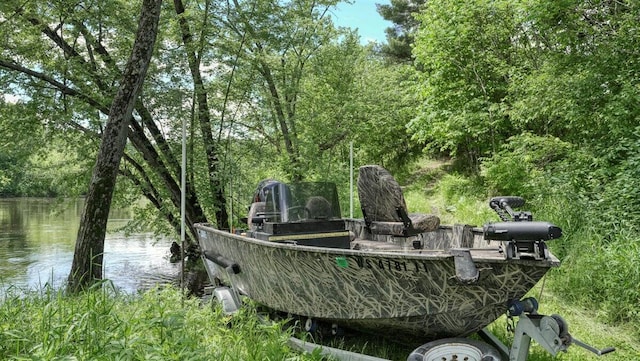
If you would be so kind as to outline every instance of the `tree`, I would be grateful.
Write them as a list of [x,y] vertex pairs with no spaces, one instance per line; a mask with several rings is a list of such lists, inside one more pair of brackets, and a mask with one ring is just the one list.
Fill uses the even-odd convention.
[[[90,7],[81,2],[61,1],[54,4],[8,1],[0,3],[0,12],[5,20],[0,27],[3,45],[0,55],[0,68],[4,77],[12,84],[11,90],[18,89],[24,104],[38,113],[49,138],[58,138],[66,141],[65,152],[74,151],[81,157],[94,157],[109,113],[109,107],[134,37],[130,29],[135,29],[135,3],[124,1],[97,2]],[[180,227],[179,216],[181,190],[179,184],[180,167],[171,138],[171,128],[164,128],[174,116],[182,116],[183,85],[189,79],[175,76],[174,70],[154,63],[150,68],[145,92],[147,96],[137,101],[134,107],[134,118],[130,123],[129,140],[120,169],[123,180],[139,189],[155,210],[154,215],[176,230]],[[186,185],[187,200],[186,217],[190,237],[195,238],[194,223],[208,221],[191,177]],[[160,31],[164,35],[166,27],[162,27]],[[167,84],[167,79],[175,80]],[[173,103],[178,106],[166,106]]]
[[409,86],[414,70],[410,65],[390,64],[377,56],[371,46],[361,46],[356,34],[347,34],[338,42],[327,44],[310,61],[310,70],[303,83],[302,90],[303,96],[298,103],[298,115],[303,120],[298,128],[302,154],[314,176],[325,177],[330,173],[348,173],[346,164],[341,168],[336,165],[346,162],[350,142],[354,142],[356,161],[362,164],[371,163],[380,164],[395,172],[399,171],[417,154],[421,152],[421,143],[411,140],[405,125],[415,116],[416,97]]
[[[200,66],[202,54],[206,50],[204,42],[195,43],[193,34],[185,15],[185,7],[182,0],[174,0],[174,8],[178,18],[180,32],[193,82],[197,117],[199,124],[206,156],[207,164],[209,186],[214,199],[216,217],[219,228],[229,228],[228,217],[220,167],[219,150],[220,139],[214,139],[214,128],[212,124],[208,96]],[[203,16],[203,28],[207,26],[209,17],[208,10],[210,3],[206,1]],[[221,119],[221,124],[225,122]]]
[[412,63],[414,58],[412,54],[412,48],[414,41],[420,22],[415,17],[420,11],[427,1],[425,0],[391,0],[390,4],[376,4],[378,13],[386,20],[391,21],[394,25],[385,30],[387,43],[382,45],[381,50],[383,54],[389,58],[402,63]]
[[108,121],[104,130],[98,155],[81,218],[71,271],[68,280],[68,287],[72,292],[83,289],[102,278],[102,264],[106,226],[120,163],[126,143],[130,120],[152,56],[158,29],[162,0],[144,0],[141,8],[138,29],[130,58],[126,65],[118,91],[111,104]]
[[631,129],[635,128],[640,111],[637,100],[640,95],[636,80],[640,74],[640,65],[635,61],[640,55],[638,48],[640,37],[633,31],[640,10],[637,5],[627,2],[610,2],[582,3],[575,0],[551,5],[540,0],[528,4],[521,12],[528,15],[521,21],[525,24],[522,38],[527,40],[526,48],[519,44],[527,53],[518,72],[518,82],[513,82],[511,89],[514,101],[514,116],[531,126],[575,143],[582,143],[586,140],[593,140],[594,146],[610,149],[632,134]]
[[0,196],[20,196],[23,190],[21,186],[22,182],[29,182],[25,175],[30,163],[30,158],[35,155],[38,150],[38,144],[42,139],[42,129],[37,119],[34,114],[29,114],[29,109],[19,103],[5,102],[3,98],[0,98],[0,139]]
[[461,2],[435,1],[429,1],[419,17],[423,25],[417,36],[414,52],[417,61],[423,69],[417,90],[421,97],[418,116],[409,125],[417,138],[425,142],[431,154],[456,156],[464,169],[472,172],[479,171],[480,159],[497,150],[499,145],[512,134],[514,126],[509,117],[509,102],[508,93],[512,72],[517,63],[512,40],[518,36],[514,10],[509,1],[486,2],[482,0]]
[[[186,191],[187,195],[186,224],[191,240],[195,240],[195,223],[212,223],[221,228],[226,227],[230,193],[246,195],[260,178],[277,177],[283,180],[327,177],[329,167],[342,175],[350,140],[357,140],[356,148],[364,161],[394,164],[412,148],[404,126],[411,115],[411,100],[405,101],[402,72],[395,70],[386,78],[384,65],[377,56],[357,42],[352,34],[335,30],[327,13],[337,1],[290,1],[250,0],[218,2],[205,0],[187,2],[176,0],[164,5],[176,15],[159,24],[158,52],[150,64],[143,92],[135,104],[129,128],[129,139],[120,166],[115,201],[130,205],[142,195],[149,201],[136,210],[131,230],[150,226],[163,233],[176,235],[179,228],[180,190],[180,129],[183,118],[189,119],[189,152]],[[64,144],[64,154],[72,153],[83,163],[95,160],[108,115],[111,102],[131,48],[137,3],[122,0],[98,1],[89,6],[82,2],[63,0],[51,3],[9,0],[0,3],[0,14],[5,20],[0,26],[0,75],[11,84],[7,91],[19,89],[24,97],[24,105],[38,114],[48,138]],[[233,206],[235,218],[244,217],[242,207]]]
[[[242,87],[239,95],[244,98],[241,105],[255,111],[253,116],[244,117],[258,120],[246,124],[252,132],[257,132],[271,142],[281,155],[280,163],[293,181],[304,178],[304,169],[300,152],[298,123],[304,121],[298,117],[297,110],[298,103],[302,97],[301,86],[307,74],[310,61],[324,44],[328,44],[337,35],[329,20],[328,9],[337,2],[333,0],[318,1],[302,0],[284,3],[264,0],[248,1],[233,0],[227,3],[227,7],[220,9],[215,20],[223,31],[219,35],[216,48],[221,52],[219,56],[236,74],[238,87]],[[232,44],[241,44],[240,49]]]

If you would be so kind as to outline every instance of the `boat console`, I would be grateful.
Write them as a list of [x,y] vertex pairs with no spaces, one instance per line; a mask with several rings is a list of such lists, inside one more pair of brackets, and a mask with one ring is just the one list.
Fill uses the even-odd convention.
[[249,210],[248,223],[253,237],[262,240],[310,246],[350,249],[350,237],[344,222],[341,218],[336,185],[328,182],[306,182],[287,184],[275,181],[261,183],[261,188],[257,190],[254,196],[254,202]]

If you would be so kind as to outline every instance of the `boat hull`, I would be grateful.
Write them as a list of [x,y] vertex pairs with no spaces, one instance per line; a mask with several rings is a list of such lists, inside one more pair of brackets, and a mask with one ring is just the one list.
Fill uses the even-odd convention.
[[483,328],[505,312],[509,301],[522,298],[544,275],[550,268],[559,265],[558,259],[538,260],[508,260],[496,249],[470,250],[474,265],[478,272],[477,280],[460,279],[453,253],[443,250],[390,251],[369,251],[300,246],[265,241],[221,231],[203,224],[197,225],[201,250],[221,256],[237,264],[238,268],[223,267],[211,261],[206,261],[210,276],[234,287],[241,293],[269,308],[291,314],[339,324],[344,326],[396,338],[401,337],[427,339],[468,335]]

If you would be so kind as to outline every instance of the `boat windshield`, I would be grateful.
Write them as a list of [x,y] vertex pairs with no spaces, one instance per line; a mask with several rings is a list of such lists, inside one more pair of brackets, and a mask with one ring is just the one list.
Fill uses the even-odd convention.
[[305,182],[289,184],[275,182],[264,186],[263,193],[265,197],[266,207],[265,211],[267,220],[271,222],[289,222],[322,220],[340,218],[340,207],[338,199],[336,185],[328,182]]

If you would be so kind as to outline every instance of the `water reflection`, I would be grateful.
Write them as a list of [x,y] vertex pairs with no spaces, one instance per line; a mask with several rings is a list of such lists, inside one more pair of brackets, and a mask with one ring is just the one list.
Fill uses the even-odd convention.
[[[37,199],[18,198],[14,199],[0,199],[0,295],[9,287],[35,289],[48,284],[58,288],[64,284],[69,273],[73,257],[75,241],[83,205],[82,200],[55,201],[48,199]],[[173,281],[179,277],[179,265],[169,263],[168,259],[171,240],[165,239],[158,240],[146,233],[125,236],[121,233],[108,232],[105,240],[104,277],[112,280],[115,286],[127,292],[132,292],[149,287],[156,283]],[[127,210],[117,210],[111,213],[108,228],[112,230],[122,225],[130,216]]]

